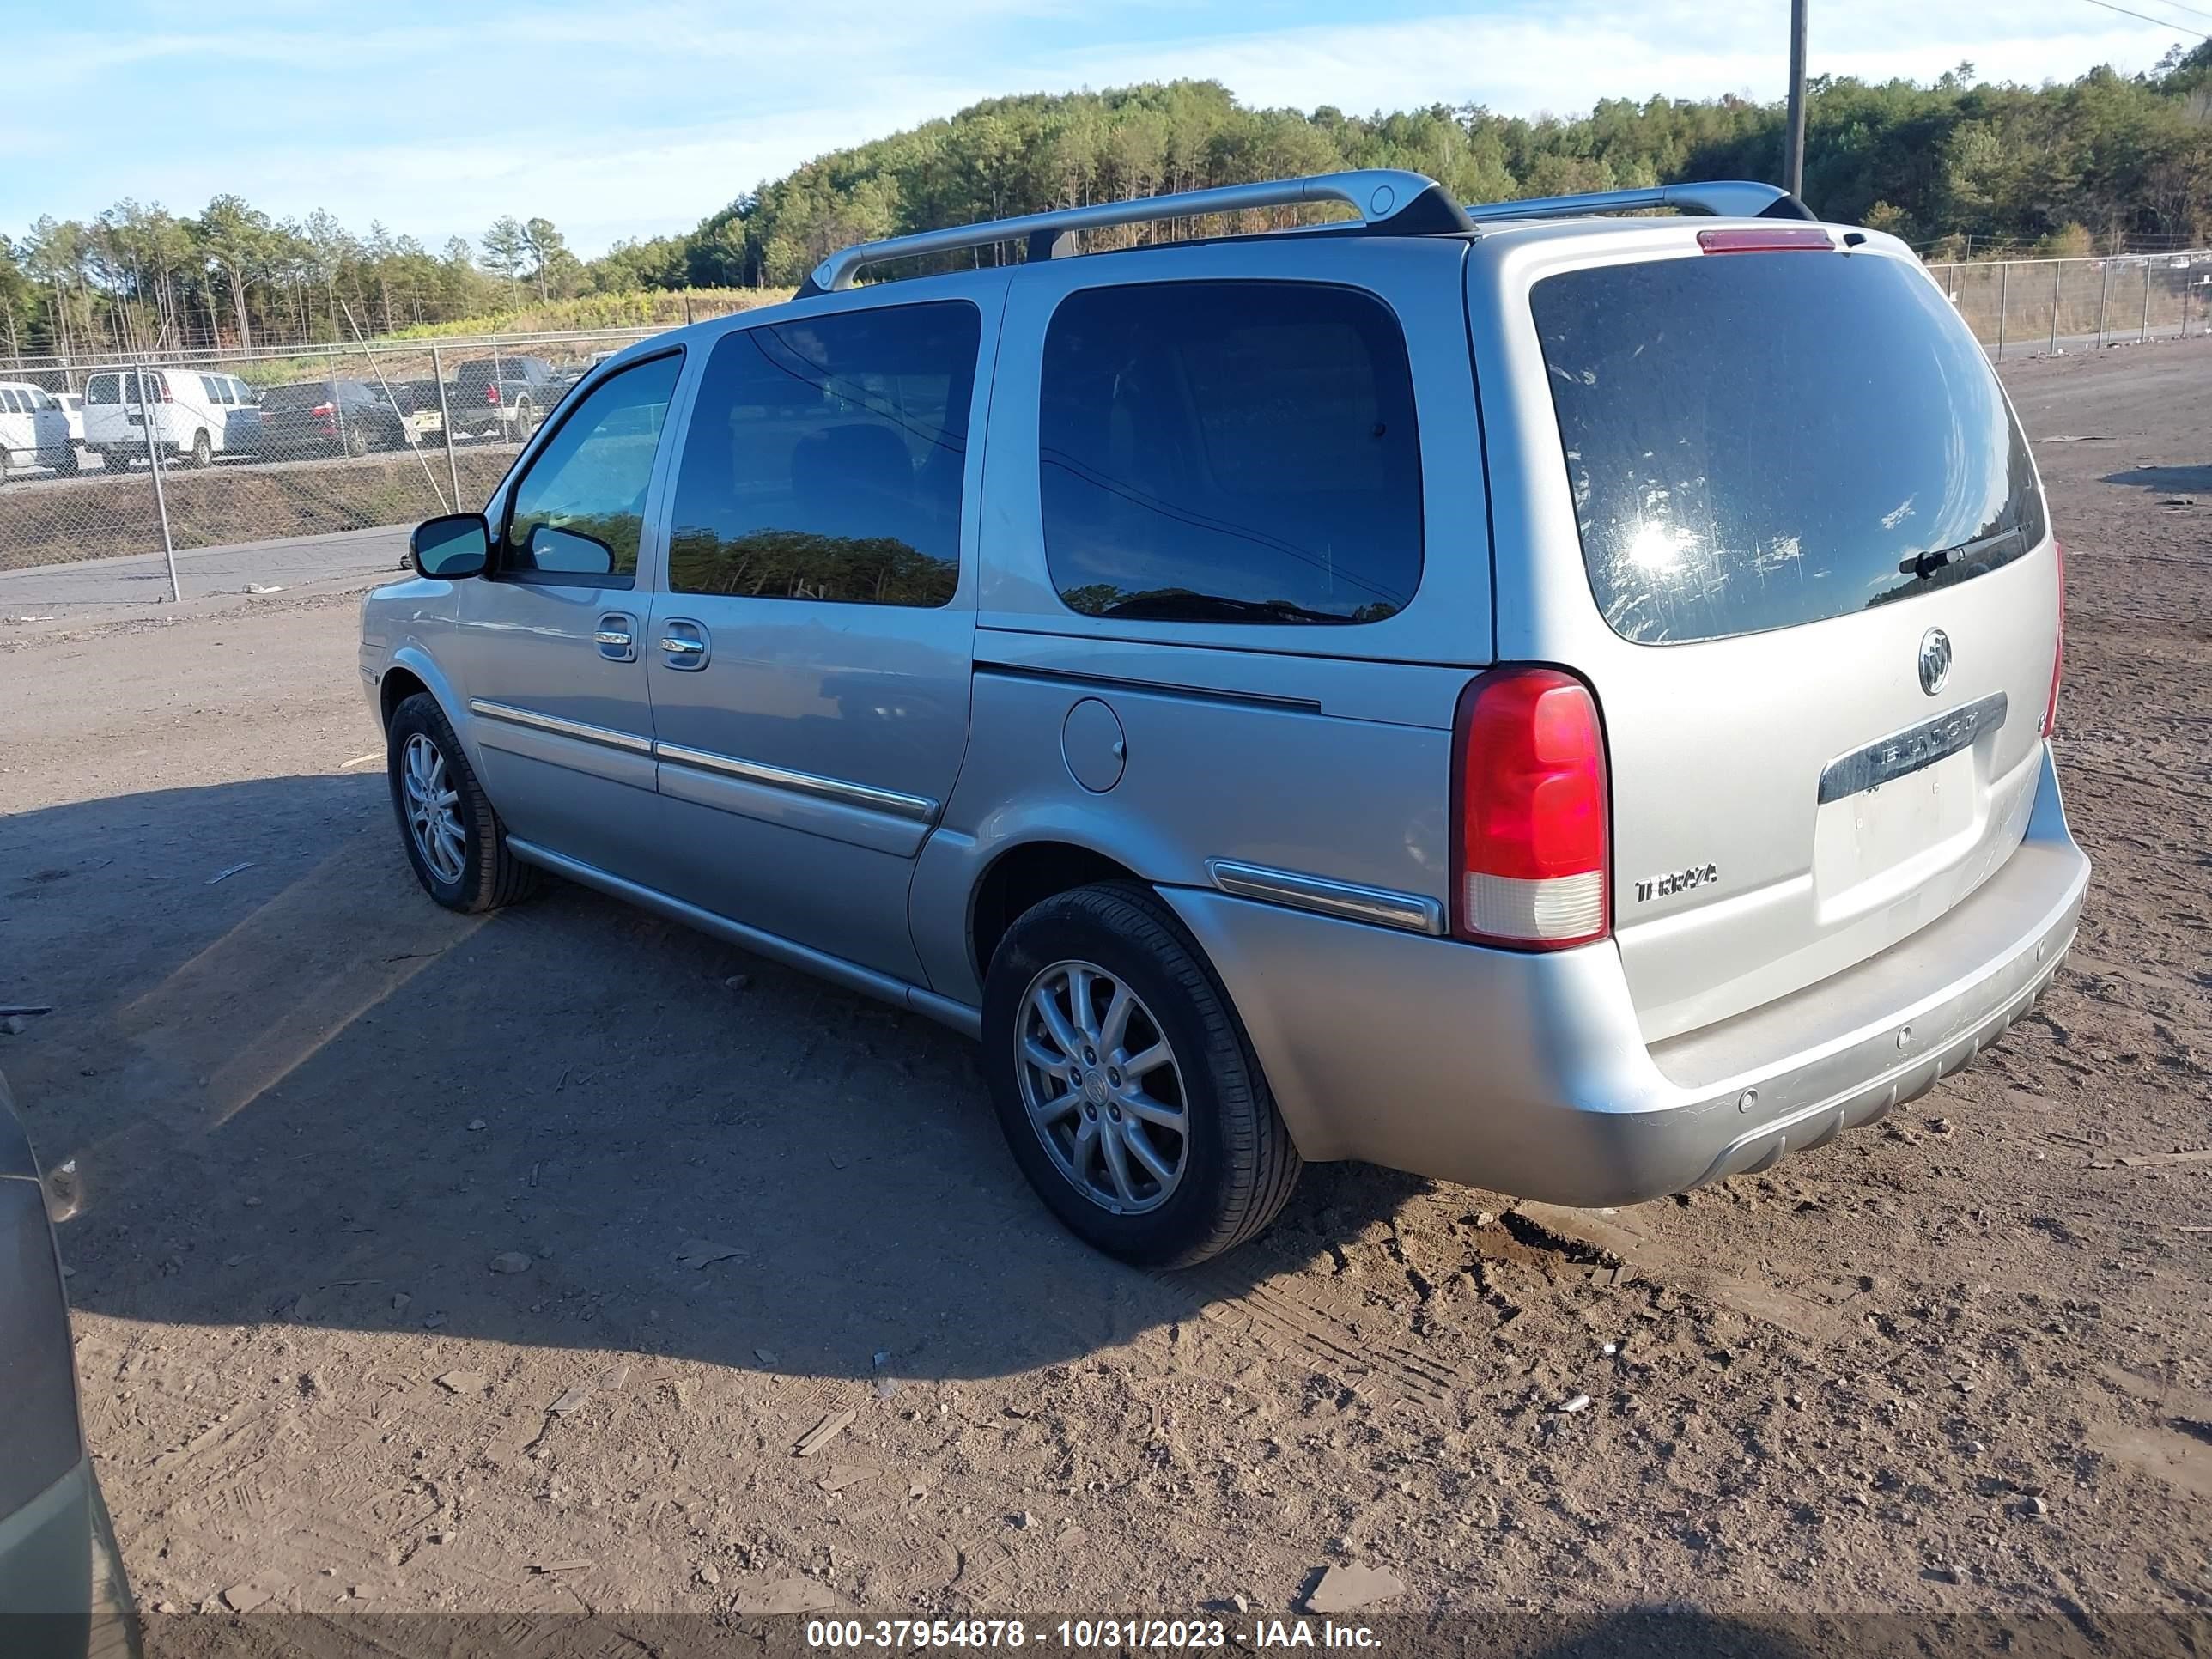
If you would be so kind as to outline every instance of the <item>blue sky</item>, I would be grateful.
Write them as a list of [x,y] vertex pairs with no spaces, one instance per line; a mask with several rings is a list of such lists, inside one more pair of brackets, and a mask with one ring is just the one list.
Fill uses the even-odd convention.
[[[1787,0],[805,0],[722,6],[676,0],[379,0],[373,6],[245,5],[120,0],[65,6],[10,0],[0,10],[11,67],[0,120],[0,232],[18,233],[41,214],[86,217],[126,195],[189,214],[228,189],[282,216],[326,207],[357,232],[375,218],[436,248],[452,233],[475,238],[500,213],[550,217],[586,255],[620,238],[682,230],[751,185],[814,155],[998,94],[1078,89],[1187,76],[1221,79],[1248,103],[1357,110],[1476,101],[1508,112],[1576,112],[1603,96],[1780,95]],[[1813,0],[1813,71],[1928,79],[1964,58],[1989,76],[2030,82],[2069,78],[2095,63],[2137,70],[2211,22],[2155,0],[2127,3],[2176,20],[2172,29],[2140,23],[2078,0]]]

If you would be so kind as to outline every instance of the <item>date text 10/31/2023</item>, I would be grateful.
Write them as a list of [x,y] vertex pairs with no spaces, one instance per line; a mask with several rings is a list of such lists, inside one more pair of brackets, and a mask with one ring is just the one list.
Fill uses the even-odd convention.
[[924,1650],[1034,1647],[1073,1651],[1211,1650],[1231,1646],[1255,1650],[1311,1648],[1376,1650],[1381,1644],[1370,1627],[1300,1618],[1231,1622],[1218,1619],[1176,1620],[1109,1619],[1061,1620],[1032,1628],[1022,1620],[810,1620],[805,1626],[805,1646],[812,1650]]

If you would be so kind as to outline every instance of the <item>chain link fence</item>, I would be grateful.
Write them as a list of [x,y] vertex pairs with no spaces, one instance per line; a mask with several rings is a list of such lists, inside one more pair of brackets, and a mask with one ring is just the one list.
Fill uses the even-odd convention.
[[431,515],[481,506],[531,435],[596,362],[658,331],[632,329],[540,336],[411,342],[271,352],[0,362],[0,622],[21,619],[40,602],[93,605],[267,588],[398,566],[407,526]]
[[[597,360],[659,330],[649,327],[514,337],[403,341],[271,351],[0,361],[0,623],[36,617],[46,606],[94,606],[276,587],[398,567],[407,527],[428,516],[481,506],[535,428]],[[2212,331],[2212,251],[1932,264],[1932,272],[1995,359]]]

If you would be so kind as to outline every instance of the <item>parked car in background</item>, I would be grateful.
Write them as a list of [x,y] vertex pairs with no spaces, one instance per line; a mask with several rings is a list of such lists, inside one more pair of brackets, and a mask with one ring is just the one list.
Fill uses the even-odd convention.
[[69,1311],[46,1187],[3,1076],[0,1075],[0,1649],[11,1659],[99,1659],[138,1653],[139,1637],[128,1584],[100,1489],[82,1439]]
[[[1626,1205],[1756,1170],[1887,1114],[1985,1050],[2051,982],[2075,937],[2089,866],[2068,830],[2053,757],[2064,573],[2031,452],[1984,351],[1906,245],[1881,232],[1825,225],[1773,186],[1722,182],[1466,209],[1423,176],[1380,170],[1115,204],[896,240],[831,255],[793,301],[658,336],[591,374],[477,514],[420,526],[414,580],[368,597],[360,654],[404,845],[427,892],[466,912],[509,902],[548,870],[972,1034],[1008,1147],[1048,1207],[1099,1249],[1156,1267],[1204,1261],[1264,1227],[1309,1159],[1353,1158],[1569,1206]],[[1328,198],[1360,216],[1340,228],[1050,258],[1063,230]],[[860,272],[903,258],[1009,240],[1039,251],[1022,264],[859,284]],[[1668,204],[1685,216],[1600,217]]]
[[504,356],[462,362],[457,368],[448,398],[449,415],[456,436],[502,437],[518,441],[529,436],[565,390],[557,370],[543,357]]
[[443,420],[439,383],[435,379],[420,379],[391,382],[391,394],[402,416],[411,441],[418,443],[443,430]]
[[167,459],[184,459],[198,468],[210,465],[216,453],[254,452],[260,441],[256,392],[237,376],[173,368],[139,370],[106,370],[89,374],[85,384],[86,426],[84,447],[114,468],[147,459],[152,445]]
[[33,466],[49,468],[63,475],[76,472],[78,462],[67,412],[56,395],[26,381],[0,381],[0,484]]
[[272,458],[296,458],[311,455],[366,455],[370,450],[404,447],[410,441],[405,419],[380,387],[356,380],[318,380],[271,388],[264,394],[259,410],[263,452]]

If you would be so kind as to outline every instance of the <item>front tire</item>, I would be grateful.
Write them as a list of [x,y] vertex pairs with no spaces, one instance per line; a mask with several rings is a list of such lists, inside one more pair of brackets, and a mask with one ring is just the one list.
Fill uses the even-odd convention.
[[1302,1164],[1228,996],[1174,915],[1148,889],[1109,883],[1076,889],[1042,901],[1014,922],[994,952],[986,980],[982,1026],[985,1067],[1000,1122],[1015,1159],[1049,1208],[1073,1231],[1100,1250],[1139,1266],[1158,1268],[1190,1267],[1247,1242],[1273,1220],[1290,1195]]
[[407,855],[424,890],[443,907],[466,914],[480,913],[520,901],[538,889],[539,872],[511,854],[504,825],[481,787],[444,712],[428,693],[417,693],[399,703],[387,728],[387,771],[392,803]]

